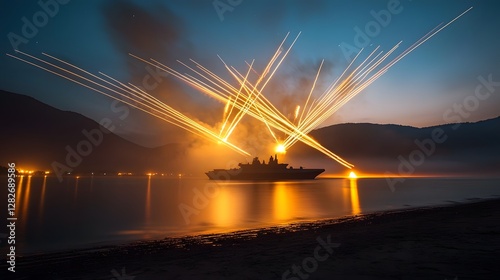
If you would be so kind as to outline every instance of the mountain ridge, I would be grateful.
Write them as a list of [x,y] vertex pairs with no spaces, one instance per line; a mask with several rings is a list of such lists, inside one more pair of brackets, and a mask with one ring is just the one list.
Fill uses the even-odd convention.
[[[0,117],[4,120],[9,120],[2,125],[3,136],[0,140],[1,147],[15,146],[16,150],[8,149],[2,149],[0,156],[2,161],[13,160],[46,168],[56,162],[68,167],[73,170],[85,172],[93,170],[132,170],[136,172],[144,172],[153,168],[159,168],[168,169],[174,166],[162,161],[159,155],[168,154],[172,159],[176,159],[179,144],[172,143],[156,148],[146,148],[133,143],[114,134],[94,121],[78,113],[54,108],[31,97],[18,94],[0,91]],[[75,155],[75,151],[82,159],[79,164],[71,164],[77,162],[77,156],[67,158],[69,154]],[[94,139],[89,139],[90,135],[94,135]],[[99,141],[101,133],[103,140]]]
[[[78,113],[57,109],[26,95],[0,91],[0,117],[5,121],[2,127],[3,134],[0,144],[3,148],[0,154],[0,161],[16,160],[22,162],[31,162],[45,168],[49,165],[53,166],[55,162],[72,170],[86,172],[93,170],[124,170],[138,172],[146,172],[150,170],[169,170],[180,173],[183,166],[175,162],[186,156],[189,143],[172,143],[154,148],[142,147],[108,131],[96,122]],[[437,125],[421,128],[396,124],[350,123],[330,125],[313,131],[309,134],[324,146],[350,162],[362,162],[356,166],[381,172],[372,165],[381,165],[394,166],[402,156],[408,158],[412,152],[419,150],[417,143],[431,139],[434,130],[441,130],[448,138],[442,143],[435,143],[435,150],[427,159],[445,164],[464,165],[456,170],[467,170],[467,163],[492,170],[499,167],[497,158],[500,158],[500,116],[492,119],[467,123]],[[288,159],[311,158],[326,158],[322,154],[298,142],[289,151]],[[77,164],[78,154],[83,159]],[[89,147],[93,151],[85,155]],[[102,142],[98,141],[102,135]],[[432,164],[426,165],[433,168]]]

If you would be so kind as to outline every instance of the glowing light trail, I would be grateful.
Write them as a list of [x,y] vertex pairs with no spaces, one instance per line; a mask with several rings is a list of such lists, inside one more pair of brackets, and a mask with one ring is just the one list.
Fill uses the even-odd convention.
[[[308,133],[319,125],[328,118],[342,106],[376,80],[384,74],[390,68],[421,45],[464,15],[474,7],[471,7],[444,25],[440,24],[413,44],[391,61],[385,65],[381,66],[386,59],[398,48],[401,42],[396,45],[383,56],[381,51],[372,58],[372,56],[378,51],[379,46],[345,78],[342,78],[356,61],[363,50],[360,51],[339,78],[322,96],[314,108],[309,108],[307,116],[304,121],[300,121],[298,130],[304,133]],[[290,134],[284,142],[285,147],[288,148],[300,139],[300,135]],[[338,87],[337,83],[342,80]]]
[[[16,53],[23,55],[37,62],[30,61],[14,55],[6,54],[11,57],[39,68],[43,70],[61,77],[99,93],[119,101],[169,123],[186,130],[194,134],[209,140],[217,142],[220,141],[238,153],[249,156],[250,154],[237,146],[220,138],[216,133],[198,122],[190,118],[169,106],[132,84],[126,85],[103,73],[100,74],[110,80],[106,80],[69,63],[49,55],[43,54],[44,55],[80,71],[90,77],[86,77],[69,69],[54,64],[50,62],[17,50]],[[47,66],[52,68],[51,70]]]
[[[229,95],[234,97],[233,106],[240,111],[236,119],[233,119],[231,127],[224,136],[223,139],[227,139],[241,119],[246,114],[254,117],[262,121],[266,126],[275,140],[278,141],[274,133],[270,128],[272,127],[281,131],[286,134],[292,134],[301,136],[301,141],[325,154],[348,168],[352,168],[352,165],[322,146],[314,140],[300,131],[297,131],[297,127],[282,114],[261,92],[269,81],[270,77],[266,78],[265,74],[273,75],[284,59],[284,56],[289,53],[291,47],[298,37],[298,35],[292,44],[287,50],[281,58],[280,56],[281,50],[284,41],[282,42],[263,72],[253,84],[247,80],[248,75],[243,76],[233,68],[230,67],[221,59],[229,73],[239,82],[240,86],[244,86],[242,90],[230,85],[222,79],[201,65],[197,64],[197,68],[201,70],[214,79],[211,79],[183,63],[182,64],[205,80],[210,81],[211,86],[201,80],[188,75],[183,75],[169,67],[153,59],[147,60],[131,54],[131,56],[158,68],[181,79],[190,85],[206,94],[224,102],[230,102],[226,99]],[[265,84],[258,89],[258,85],[265,79]]]
[[[280,66],[300,35],[300,32],[283,54],[283,46],[289,35],[287,34],[260,75],[253,69],[254,61],[250,64],[247,63],[248,71],[244,76],[234,68],[227,65],[222,58],[219,58],[227,70],[239,84],[239,89],[231,85],[223,79],[198,63],[191,60],[201,72],[181,62],[181,64],[201,78],[197,78],[187,74],[181,74],[153,59],[148,61],[131,54],[132,56],[171,74],[206,94],[230,105],[231,109],[239,110],[233,118],[231,114],[226,115],[220,135],[227,140],[243,117],[247,114],[260,120],[264,123],[275,140],[280,151],[285,151],[299,140],[318,150],[348,168],[352,168],[352,165],[327,149],[306,134],[321,124],[342,106],[381,76],[391,67],[422,44],[469,11],[471,8],[466,11],[442,27],[438,27],[428,33],[387,64],[382,65],[396,50],[400,46],[401,41],[384,54],[377,46],[358,66],[352,68],[363,51],[361,50],[336,81],[322,94],[318,100],[314,100],[308,105],[321,71],[322,63],[319,68],[311,89],[299,117],[300,106],[296,108],[293,120],[289,120],[264,96],[263,91]],[[284,142],[279,142],[271,127],[288,135]],[[250,71],[254,73],[259,77],[253,84],[249,80]],[[300,120],[294,125],[298,116]],[[230,124],[226,130],[226,123]],[[307,116],[303,116],[307,110]]]
[[[360,50],[339,77],[317,98],[313,98],[313,93],[320,75],[324,61],[321,62],[310,91],[303,106],[297,105],[292,118],[288,118],[267,99],[263,92],[299,38],[300,32],[288,47],[284,47],[290,33],[286,35],[260,74],[254,68],[255,59],[250,63],[246,62],[248,69],[244,75],[219,57],[225,68],[239,85],[233,85],[194,60],[190,59],[191,65],[177,61],[192,73],[182,73],[152,58],[148,60],[132,54],[130,56],[168,73],[210,97],[225,104],[221,126],[218,133],[197,121],[190,118],[132,84],[125,84],[101,72],[102,78],[69,63],[44,53],[43,55],[68,67],[69,69],[19,51],[17,53],[23,55],[31,60],[8,54],[7,55],[88,88],[99,93],[122,102],[190,132],[215,142],[222,143],[245,156],[250,154],[227,141],[246,114],[263,122],[276,142],[277,152],[283,153],[295,143],[301,141],[328,156],[347,168],[353,168],[351,164],[329,150],[306,134],[316,128],[346,103],[389,70],[394,65],[421,45],[471,10],[471,7],[444,25],[440,24],[387,63],[386,62],[402,43],[400,41],[384,54],[379,45],[357,65],[364,50]],[[286,135],[285,141],[279,141],[273,130],[280,131]]]

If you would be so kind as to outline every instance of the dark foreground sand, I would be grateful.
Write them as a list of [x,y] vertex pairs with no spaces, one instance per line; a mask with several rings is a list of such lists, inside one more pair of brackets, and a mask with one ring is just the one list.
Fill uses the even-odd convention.
[[[112,279],[116,280],[167,279],[407,279],[499,279],[500,275],[500,199],[443,207],[396,212],[373,214],[346,219],[325,221],[275,228],[247,231],[224,235],[213,235],[143,242],[125,246],[25,257],[18,260],[14,279]],[[1,263],[2,275],[7,268]]]

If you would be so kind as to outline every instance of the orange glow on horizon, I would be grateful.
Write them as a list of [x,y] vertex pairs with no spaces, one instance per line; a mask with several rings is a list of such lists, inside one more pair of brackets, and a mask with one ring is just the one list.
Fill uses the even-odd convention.
[[17,170],[19,174],[32,174],[36,171],[31,170],[19,169]]
[[353,179],[357,179],[358,177],[354,171],[351,171],[349,175],[349,178]]
[[[356,177],[355,179],[375,179],[398,178],[440,178],[457,177],[457,175],[449,174],[424,174],[402,175],[393,174],[373,173],[364,173],[361,175],[355,173]],[[341,179],[345,178],[352,179],[351,174],[346,175],[346,173],[341,174],[335,173],[322,174],[317,178],[330,179]]]

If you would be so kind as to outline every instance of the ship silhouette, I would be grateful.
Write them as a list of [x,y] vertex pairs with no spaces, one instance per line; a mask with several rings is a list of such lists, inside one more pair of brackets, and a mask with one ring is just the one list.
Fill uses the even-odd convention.
[[278,163],[278,158],[276,154],[274,158],[271,156],[267,165],[263,159],[262,163],[256,156],[251,163],[239,163],[239,168],[227,169],[216,169],[204,173],[212,180],[267,180],[271,181],[282,180],[302,180],[313,179],[326,170],[324,169],[304,169],[302,166],[299,168],[288,167],[288,163]]

